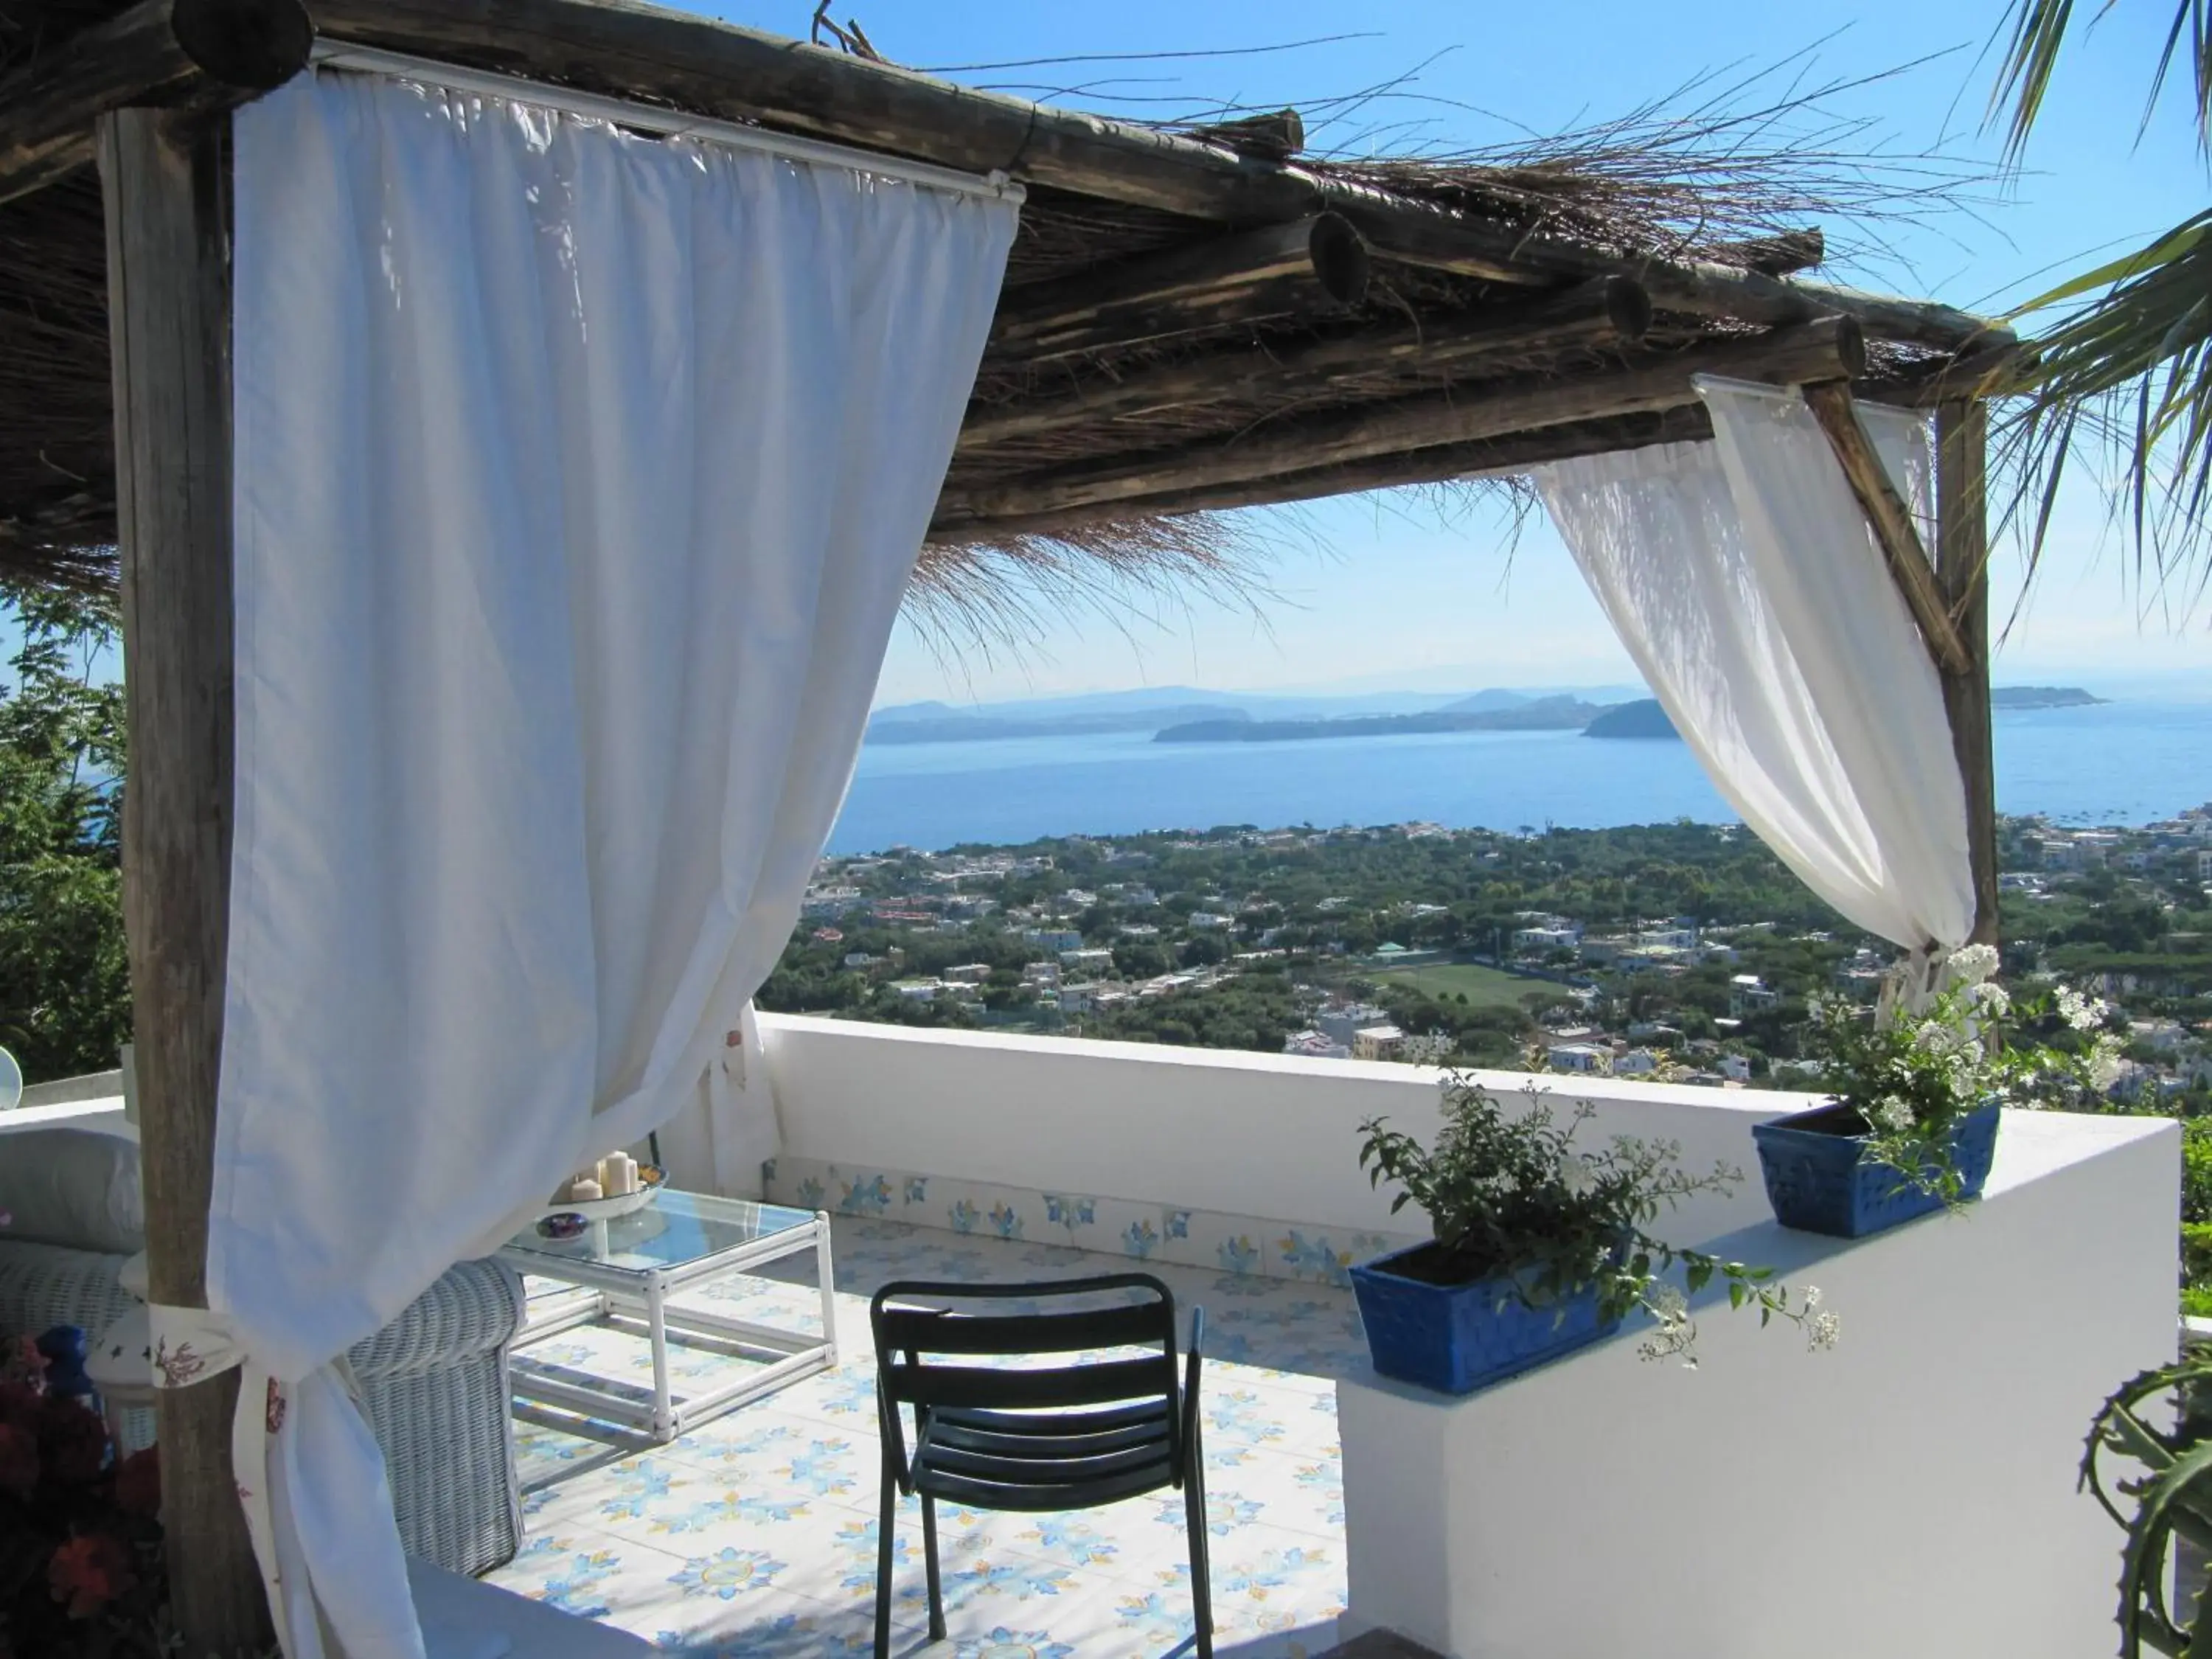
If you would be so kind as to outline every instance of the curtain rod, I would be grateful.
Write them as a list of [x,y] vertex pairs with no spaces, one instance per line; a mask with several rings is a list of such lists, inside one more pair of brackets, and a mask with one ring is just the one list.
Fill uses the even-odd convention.
[[1025,190],[1001,169],[977,175],[927,163],[514,76],[333,40],[317,40],[310,63],[318,69],[382,76],[549,109],[660,137],[696,139],[811,163],[834,166],[948,191],[1021,203]]

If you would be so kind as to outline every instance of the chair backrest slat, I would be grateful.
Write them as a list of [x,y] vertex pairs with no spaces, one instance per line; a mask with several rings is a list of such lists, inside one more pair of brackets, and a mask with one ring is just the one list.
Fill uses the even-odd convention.
[[972,1315],[954,1311],[885,1308],[877,1317],[875,1329],[879,1350],[949,1354],[995,1355],[1066,1352],[1160,1343],[1172,1335],[1172,1313],[1160,1304],[1150,1303],[1085,1310],[1000,1315]]
[[1094,1406],[1140,1399],[1167,1400],[1176,1384],[1174,1362],[1162,1355],[1049,1368],[980,1367],[896,1362],[881,1366],[879,1376],[890,1399],[915,1406],[1011,1410],[1040,1410],[1072,1406]]

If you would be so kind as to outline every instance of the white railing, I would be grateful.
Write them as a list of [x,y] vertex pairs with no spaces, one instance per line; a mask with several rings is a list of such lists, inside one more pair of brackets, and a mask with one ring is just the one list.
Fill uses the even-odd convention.
[[[1419,1218],[1391,1218],[1389,1194],[1375,1192],[1357,1162],[1360,1123],[1378,1115],[1425,1139],[1437,1124],[1437,1070],[1390,1063],[1317,1060],[1210,1049],[908,1028],[799,1016],[760,1017],[785,1153],[793,1158],[1229,1212],[1346,1231],[1419,1231]],[[1749,1127],[1753,1122],[1810,1103],[1811,1096],[1485,1072],[1475,1075],[1505,1098],[1546,1093],[1557,1110],[1586,1100],[1595,1109],[1584,1135],[1634,1134],[1676,1141],[1691,1168],[1725,1162],[1747,1174],[1734,1194],[1694,1200],[1670,1224],[1682,1242],[1698,1241],[1765,1218]]]

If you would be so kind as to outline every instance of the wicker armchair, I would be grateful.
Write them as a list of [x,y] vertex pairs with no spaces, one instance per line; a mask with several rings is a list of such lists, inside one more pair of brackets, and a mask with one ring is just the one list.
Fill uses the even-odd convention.
[[[509,1412],[508,1350],[524,1314],[522,1287],[517,1274],[493,1260],[459,1262],[384,1329],[348,1353],[368,1417],[384,1453],[401,1539],[408,1553],[458,1573],[477,1574],[512,1559],[520,1545],[520,1516]],[[42,1333],[58,1324],[75,1324],[94,1336],[138,1304],[117,1280],[123,1256],[18,1241],[0,1242],[0,1337]],[[152,1443],[152,1413],[126,1413],[122,1432],[127,1446]]]

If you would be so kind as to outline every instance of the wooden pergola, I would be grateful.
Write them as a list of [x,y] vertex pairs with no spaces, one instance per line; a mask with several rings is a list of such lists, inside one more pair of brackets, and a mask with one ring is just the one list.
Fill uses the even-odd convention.
[[[1171,133],[973,91],[874,61],[617,0],[0,0],[0,245],[17,256],[0,275],[0,410],[100,410],[111,416],[27,445],[0,437],[0,567],[28,580],[100,580],[119,562],[132,757],[124,847],[153,1300],[202,1306],[222,1010],[232,799],[232,568],[227,111],[325,58],[500,76],[1020,180],[1030,192],[996,324],[930,537],[942,556],[1035,539],[1092,544],[1189,514],[1510,471],[1545,460],[1711,435],[1691,377],[1708,373],[1804,387],[1939,671],[1968,803],[1979,939],[1996,930],[1984,525],[1985,398],[2001,387],[2017,347],[2006,327],[1937,304],[1874,295],[1803,278],[1823,253],[1818,231],[1654,246],[1520,180],[1393,162],[1306,161],[1294,112]],[[166,1513],[177,1619],[193,1650],[233,1650],[266,1631],[266,1614],[228,1464],[235,1376],[161,1396]],[[1853,411],[1862,398],[1935,411],[1939,544],[1926,549]],[[52,343],[54,301],[26,284],[36,269],[105,270],[106,336]],[[37,368],[10,346],[38,337]]]

